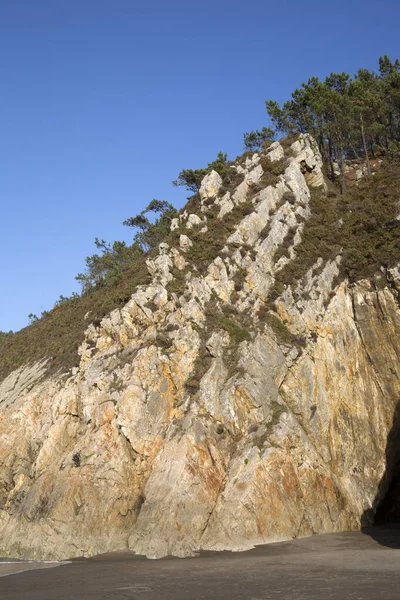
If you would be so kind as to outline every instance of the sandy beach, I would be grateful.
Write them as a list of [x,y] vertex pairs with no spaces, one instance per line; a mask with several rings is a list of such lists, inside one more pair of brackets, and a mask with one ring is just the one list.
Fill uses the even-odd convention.
[[262,546],[244,553],[203,553],[197,557],[185,559],[168,558],[155,561],[136,556],[129,552],[119,552],[86,559],[76,559],[54,568],[59,563],[0,563],[1,574],[14,573],[0,578],[0,597],[5,600],[140,600],[229,600],[353,600],[398,600],[400,587],[400,524],[370,528],[362,532],[350,532],[318,536]]
[[9,575],[13,575],[32,570],[54,568],[63,565],[68,564],[68,561],[28,561],[5,559],[0,559],[0,577],[4,577]]

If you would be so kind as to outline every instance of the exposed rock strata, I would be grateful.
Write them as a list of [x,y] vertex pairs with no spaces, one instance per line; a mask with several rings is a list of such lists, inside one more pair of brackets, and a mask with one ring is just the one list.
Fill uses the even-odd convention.
[[[189,555],[201,549],[243,549],[269,541],[360,527],[362,518],[385,491],[380,484],[386,468],[386,445],[400,393],[400,312],[395,292],[388,288],[377,290],[367,281],[353,286],[337,280],[339,259],[323,264],[316,256],[316,265],[294,291],[288,286],[277,302],[278,313],[301,343],[288,344],[260,313],[268,299],[275,273],[294,257],[305,220],[310,216],[308,185],[322,185],[321,160],[312,139],[304,135],[292,147],[292,155],[278,183],[249,196],[254,185],[262,181],[263,171],[258,153],[236,169],[245,177],[235,190],[218,196],[222,181],[216,172],[206,177],[200,191],[201,202],[212,200],[221,220],[243,202],[251,202],[254,209],[239,220],[221,252],[202,276],[191,259],[192,231],[208,227],[207,212],[184,213],[171,226],[181,231],[179,249],[161,243],[158,257],[148,262],[153,284],[139,288],[123,309],[111,312],[97,328],[91,324],[81,347],[81,365],[68,376],[46,378],[44,363],[16,371],[0,385],[0,554],[39,558],[63,558],[128,548],[151,557]],[[270,161],[282,160],[283,148],[277,143],[267,153]],[[277,255],[290,230],[294,234],[286,255]],[[180,272],[183,287],[179,292],[168,290]],[[187,385],[197,374],[198,386]],[[234,315],[236,330],[229,320]]]

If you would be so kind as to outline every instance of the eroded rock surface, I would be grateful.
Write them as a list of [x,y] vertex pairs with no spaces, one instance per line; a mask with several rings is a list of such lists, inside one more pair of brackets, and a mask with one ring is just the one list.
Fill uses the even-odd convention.
[[[151,557],[191,555],[200,549],[244,549],[273,540],[359,528],[364,515],[375,508],[384,491],[387,443],[400,393],[400,312],[395,287],[378,289],[364,280],[353,286],[338,280],[340,257],[324,264],[317,255],[315,266],[294,290],[289,285],[275,302],[281,321],[266,305],[277,272],[294,257],[310,212],[310,185],[323,185],[320,156],[312,139],[304,135],[295,144],[277,184],[262,188],[263,170],[258,152],[237,169],[244,177],[235,190],[219,192],[222,183],[215,171],[205,178],[200,193],[201,199],[213,202],[217,219],[227,219],[242,203],[249,205],[205,271],[196,264],[191,235],[212,226],[206,211],[182,215],[171,224],[181,232],[177,249],[161,243],[159,256],[147,262],[152,284],[140,287],[122,309],[111,312],[98,327],[90,325],[80,350],[81,366],[68,376],[45,377],[45,364],[32,365],[11,374],[0,387],[0,554],[38,558],[64,558],[128,548]],[[285,152],[278,142],[269,151],[271,162],[281,160]],[[279,252],[290,231],[291,243],[284,255]],[[290,344],[280,333],[288,326],[293,335]]]

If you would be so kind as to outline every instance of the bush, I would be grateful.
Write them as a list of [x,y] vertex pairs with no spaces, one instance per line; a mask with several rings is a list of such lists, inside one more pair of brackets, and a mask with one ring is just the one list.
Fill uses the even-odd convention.
[[[294,344],[300,340],[300,338],[297,338],[286,326],[279,318],[278,316],[269,311],[264,311],[266,312],[260,310],[258,313],[260,320],[268,325],[272,330],[276,336],[278,343],[289,345]],[[298,345],[303,345],[302,343]]]
[[[190,236],[193,244],[188,250],[186,254],[187,258],[197,267],[198,271],[202,274],[206,272],[209,265],[221,252],[228,238],[233,232],[238,223],[248,214],[254,210],[253,205],[249,202],[245,202],[235,207],[231,212],[226,214],[223,219],[214,218],[208,220],[207,224],[208,228],[207,232],[201,232],[193,230]],[[216,217],[216,207],[210,210],[212,210]]]
[[13,332],[10,330],[11,331],[7,332],[0,331],[0,342],[4,340],[10,335],[12,335]]

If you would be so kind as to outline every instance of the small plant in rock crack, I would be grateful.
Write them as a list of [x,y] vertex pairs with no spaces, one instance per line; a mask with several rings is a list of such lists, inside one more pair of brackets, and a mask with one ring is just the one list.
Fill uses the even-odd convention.
[[261,306],[257,314],[261,324],[266,324],[274,333],[278,342],[285,345],[295,345],[304,347],[305,343],[302,338],[298,337],[291,332],[288,328],[281,320],[276,313],[274,313],[265,306]]
[[294,205],[296,202],[296,197],[294,193],[290,191],[288,191],[284,193],[282,199],[292,205]]
[[[205,345],[204,338],[199,349],[198,355],[194,363],[192,372],[190,376],[185,383],[185,387],[186,391],[193,395],[199,392],[200,384],[202,378],[210,367],[212,362],[212,358],[210,354]],[[204,333],[202,330],[202,334],[204,337]]]
[[155,344],[156,346],[162,349],[169,349],[173,344],[173,340],[167,334],[163,332],[159,332],[156,337]]
[[239,267],[235,274],[234,275],[234,288],[236,292],[238,292],[242,290],[245,282],[246,280],[246,269]]

